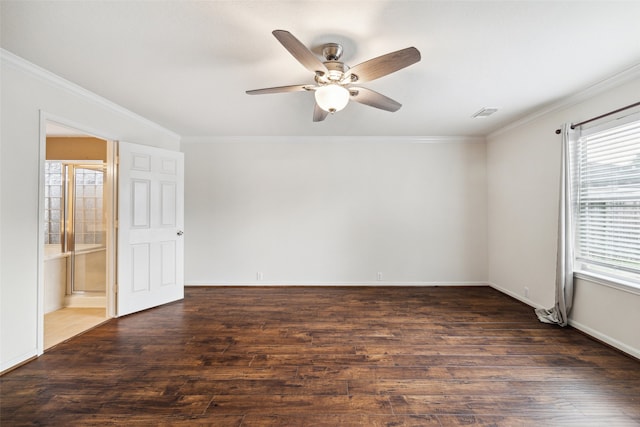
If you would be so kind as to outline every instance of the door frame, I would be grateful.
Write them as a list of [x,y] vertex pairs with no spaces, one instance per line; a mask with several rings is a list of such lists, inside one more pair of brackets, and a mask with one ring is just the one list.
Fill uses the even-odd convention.
[[38,216],[38,229],[37,316],[36,322],[37,340],[37,356],[44,354],[44,294],[45,290],[44,281],[45,258],[44,248],[44,168],[46,157],[46,130],[48,121],[62,126],[74,129],[88,136],[99,138],[107,141],[107,162],[105,184],[105,199],[108,205],[106,211],[106,243],[107,247],[106,276],[106,318],[116,317],[116,294],[117,290],[116,281],[116,230],[117,222],[116,218],[117,208],[117,164],[116,159],[117,139],[105,132],[93,129],[80,123],[40,110],[39,151]]

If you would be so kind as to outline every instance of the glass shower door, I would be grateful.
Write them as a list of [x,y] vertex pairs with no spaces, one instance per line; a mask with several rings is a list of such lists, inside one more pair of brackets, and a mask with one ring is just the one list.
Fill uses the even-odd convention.
[[106,289],[106,247],[105,242],[106,230],[103,197],[103,187],[105,171],[103,164],[91,165],[85,165],[71,164],[68,176],[72,184],[69,189],[70,202],[68,222],[72,226],[68,228],[68,238],[69,246],[68,250],[71,254],[71,293],[104,293]]

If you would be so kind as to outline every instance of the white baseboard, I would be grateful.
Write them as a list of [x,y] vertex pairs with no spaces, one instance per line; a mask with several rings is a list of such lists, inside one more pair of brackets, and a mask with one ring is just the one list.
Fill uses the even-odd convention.
[[505,288],[499,286],[492,282],[488,282],[487,285],[501,292],[530,306],[533,308],[546,308],[542,306],[523,296],[515,293]]
[[640,359],[640,350],[632,347],[609,336],[571,319],[571,317],[568,322],[569,325],[592,337],[609,345],[638,359]]
[[375,281],[369,282],[316,282],[312,283],[296,282],[281,282],[257,281],[255,282],[193,282],[185,283],[185,287],[196,286],[245,286],[249,287],[254,286],[303,286],[318,287],[325,286],[329,287],[348,286],[370,286],[391,287],[395,286],[400,287],[405,286],[426,287],[449,286],[447,287],[460,286],[490,286],[485,282],[396,282]]
[[37,352],[35,348],[33,350],[16,357],[10,360],[3,362],[0,366],[0,373],[4,373],[4,372],[12,369],[24,363],[37,356]]

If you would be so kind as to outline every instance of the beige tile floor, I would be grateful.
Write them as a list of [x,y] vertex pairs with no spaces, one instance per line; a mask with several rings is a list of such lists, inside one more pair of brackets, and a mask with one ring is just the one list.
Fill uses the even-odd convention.
[[106,310],[103,308],[65,308],[46,314],[45,313],[44,330],[44,350],[50,348],[70,338],[96,326],[108,320],[106,316]]

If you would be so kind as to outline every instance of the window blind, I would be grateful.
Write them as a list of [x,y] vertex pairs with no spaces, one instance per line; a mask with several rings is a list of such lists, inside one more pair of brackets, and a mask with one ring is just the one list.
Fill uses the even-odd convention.
[[576,237],[576,266],[582,270],[589,270],[630,280],[640,285],[640,119],[633,122],[581,136],[576,142],[575,159],[575,178],[574,189],[575,193]]

